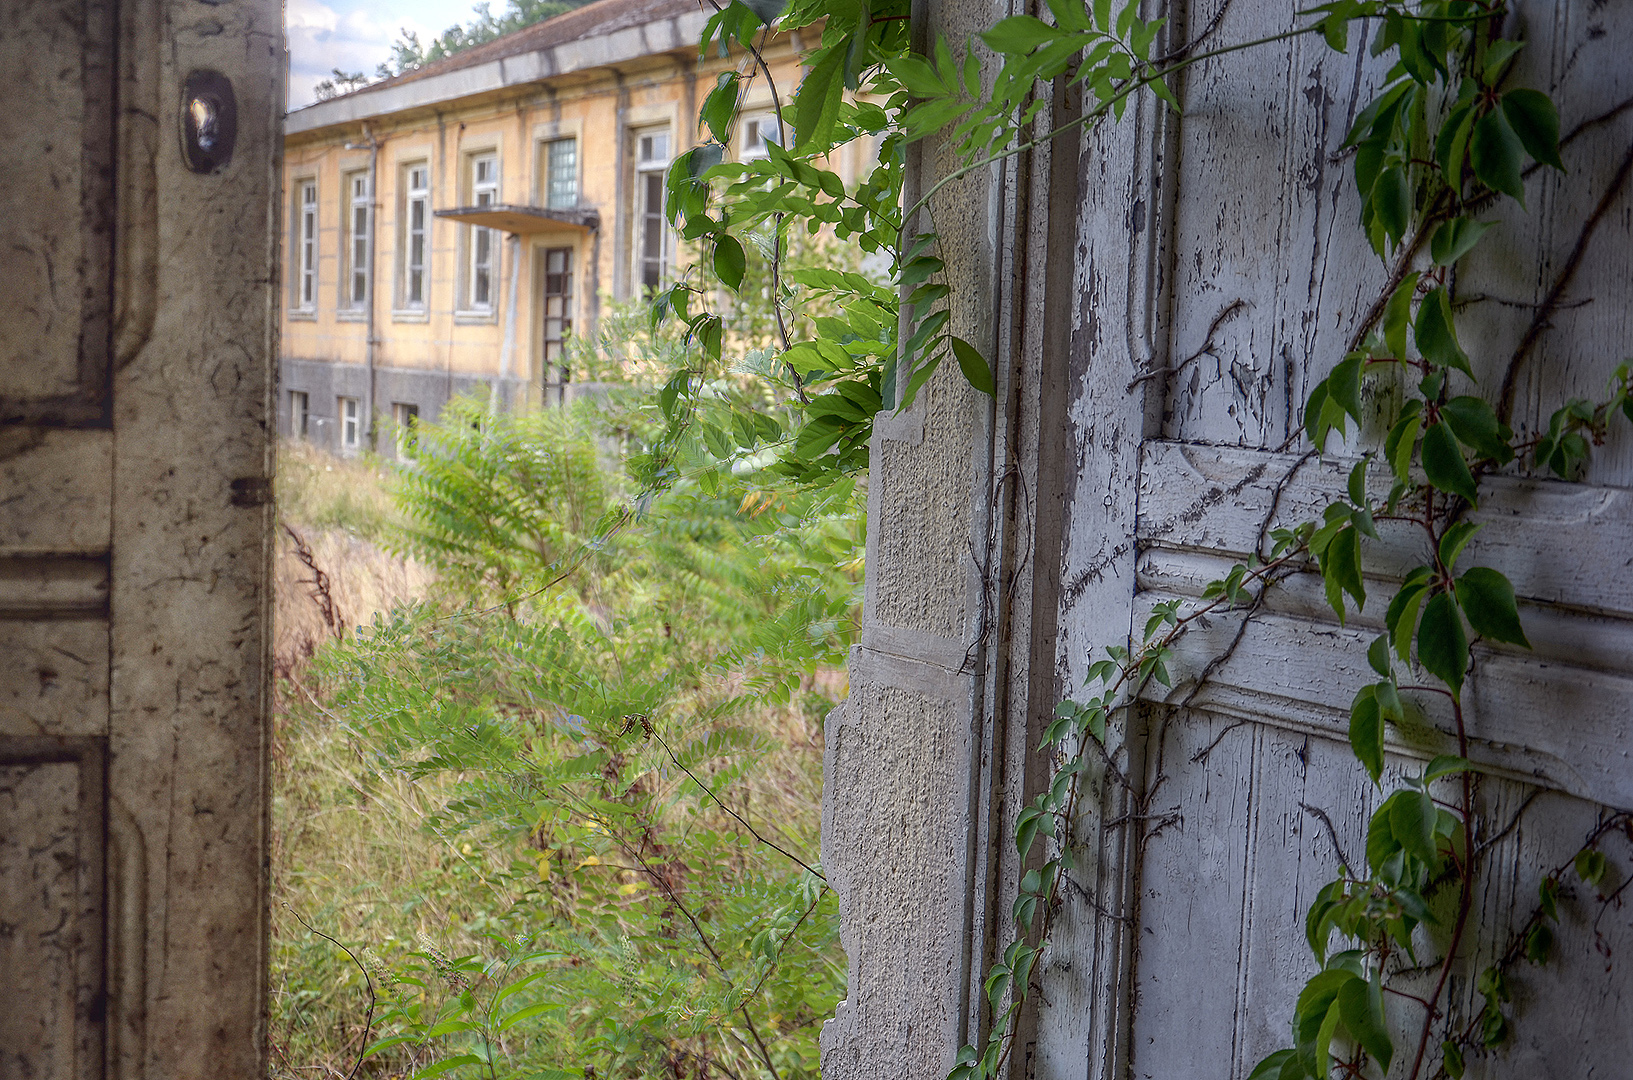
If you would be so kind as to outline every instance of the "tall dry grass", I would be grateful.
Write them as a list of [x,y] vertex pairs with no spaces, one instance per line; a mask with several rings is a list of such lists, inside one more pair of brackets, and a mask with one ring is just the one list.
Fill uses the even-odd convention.
[[356,1060],[370,996],[364,975],[341,950],[300,923],[344,941],[393,940],[396,933],[374,934],[383,913],[394,928],[404,925],[395,913],[417,906],[426,909],[416,922],[434,925],[447,919],[424,886],[448,858],[464,858],[457,850],[429,850],[423,823],[429,805],[426,794],[401,777],[373,777],[355,740],[322,709],[308,684],[307,664],[324,642],[370,623],[395,605],[425,599],[435,579],[429,568],[391,551],[388,541],[396,519],[388,488],[389,468],[374,459],[343,459],[299,443],[280,446],[278,465],[278,543],[274,574],[274,666],[277,677],[274,724],[272,1054],[275,1077],[345,1077]]

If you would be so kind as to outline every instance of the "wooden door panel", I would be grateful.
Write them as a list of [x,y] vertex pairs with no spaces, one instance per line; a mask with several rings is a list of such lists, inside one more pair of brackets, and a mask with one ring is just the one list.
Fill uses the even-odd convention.
[[[1633,721],[1626,704],[1633,686],[1633,562],[1633,490],[1497,477],[1471,520],[1493,524],[1468,547],[1467,561],[1501,569],[1514,583],[1534,650],[1477,644],[1478,667],[1469,684],[1468,722],[1477,744],[1472,756],[1502,772],[1613,806],[1633,808],[1633,770],[1628,767]],[[1382,616],[1394,588],[1387,572],[1401,573],[1427,557],[1412,528],[1396,524],[1363,546],[1371,576],[1367,608],[1341,625],[1326,603],[1318,575],[1300,573],[1278,585],[1236,642],[1242,615],[1221,615],[1179,640],[1174,690],[1154,684],[1146,691],[1154,700],[1187,701],[1257,721],[1344,738],[1353,692],[1371,679],[1364,650],[1383,629]],[[1146,447],[1140,518],[1139,612],[1164,599],[1194,596],[1254,547],[1266,524],[1292,525],[1340,493],[1351,463],[1224,448],[1150,442]],[[1452,751],[1450,714],[1433,695],[1423,695],[1428,723],[1397,744],[1426,755]],[[1191,678],[1213,664],[1207,684],[1193,696]]]
[[8,1005],[0,1011],[0,1076],[47,1080],[99,1080],[103,1075],[105,995],[104,922],[106,738],[0,737],[0,962]]
[[[271,364],[275,349],[275,182],[283,91],[277,4],[260,0],[201,6],[192,0],[0,0],[0,267],[7,273],[0,308],[0,715],[0,1079],[250,1078],[264,1073],[266,766]],[[198,70],[217,71],[237,98],[236,150],[230,159],[196,172],[183,157],[184,84]]]
[[[1155,602],[1190,599],[1266,542],[1270,528],[1307,520],[1341,493],[1354,457],[1315,458],[1297,432],[1305,396],[1341,357],[1389,271],[1365,243],[1344,135],[1383,74],[1353,22],[1350,57],[1338,57],[1313,37],[1197,65],[1184,76],[1180,117],[1149,109],[1083,139],[1077,263],[1080,300],[1072,343],[1068,497],[1056,666],[1062,696],[1073,697],[1091,657],[1140,628]],[[1327,607],[1319,576],[1302,571],[1277,584],[1253,615],[1212,615],[1178,641],[1172,688],[1145,686],[1142,705],[1107,740],[1139,790],[1156,793],[1142,822],[1127,819],[1134,797],[1107,779],[1078,829],[1081,890],[1068,889],[1043,972],[1035,1074],[1048,1077],[1245,1076],[1264,1053],[1286,1044],[1294,997],[1315,963],[1304,943],[1303,914],[1346,850],[1360,858],[1368,815],[1381,797],[1347,747],[1348,709],[1357,689],[1375,679],[1364,656],[1402,573],[1427,557],[1419,533],[1393,525],[1365,546],[1367,606],[1341,620]],[[1534,907],[1539,879],[1576,851],[1601,815],[1633,801],[1633,435],[1621,421],[1580,484],[1513,476],[1486,480],[1473,520],[1487,524],[1463,559],[1502,570],[1515,585],[1532,650],[1480,643],[1465,697],[1487,854],[1476,900],[1479,926],[1450,985],[1454,1013],[1467,1018],[1479,1007],[1473,976],[1503,950]],[[1546,89],[1560,104],[1568,172],[1531,171],[1525,211],[1509,202],[1480,214],[1503,223],[1457,272],[1465,346],[1493,403],[1513,368],[1516,429],[1533,432],[1570,396],[1598,396],[1633,336],[1633,225],[1627,189],[1594,216],[1631,152],[1633,8],[1523,2],[1510,15],[1528,39],[1517,80]],[[1471,1061],[1469,1076],[1620,1075],[1626,1071],[1625,976],[1604,966],[1633,937],[1629,918],[1579,889],[1563,911],[1558,960],[1514,973],[1517,1039],[1490,1062]],[[1214,44],[1241,42],[1292,26],[1286,5],[1208,0],[1181,14],[1170,45],[1207,33]],[[1424,694],[1422,717],[1388,734],[1387,767],[1394,778],[1455,747],[1449,710]],[[1577,269],[1528,353],[1515,357],[1546,296],[1573,261]],[[1402,1010],[1396,1048],[1409,1059],[1416,1027]],[[1385,414],[1395,390],[1379,379],[1368,395]],[[1383,438],[1376,420],[1362,433],[1368,446]]]
[[110,286],[113,212],[116,8],[112,0],[38,0],[8,3],[0,14],[0,71],[4,71],[10,107],[0,111],[0,143],[9,151],[0,157],[0,245],[9,282],[0,293],[0,419],[105,425],[112,298]]
[[[1163,432],[1169,438],[1273,448],[1284,441],[1308,391],[1309,372],[1340,358],[1367,295],[1377,290],[1386,275],[1353,222],[1353,183],[1348,159],[1337,153],[1352,119],[1384,72],[1362,49],[1342,57],[1313,36],[1267,45],[1244,58],[1235,54],[1198,64],[1183,75],[1187,109],[1179,124],[1172,172],[1177,191],[1171,237],[1170,352]],[[1286,30],[1288,10],[1273,4],[1230,4],[1212,0],[1188,10],[1181,41],[1210,28],[1215,42],[1254,40]]]

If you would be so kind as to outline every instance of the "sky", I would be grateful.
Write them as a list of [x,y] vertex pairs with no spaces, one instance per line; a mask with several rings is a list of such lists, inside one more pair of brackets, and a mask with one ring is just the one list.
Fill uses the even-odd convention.
[[378,64],[389,58],[392,42],[406,29],[418,32],[423,43],[454,24],[470,21],[472,0],[287,0],[285,20],[290,57],[289,108],[294,109],[313,102],[313,86],[336,68],[349,72],[361,71],[372,76]]

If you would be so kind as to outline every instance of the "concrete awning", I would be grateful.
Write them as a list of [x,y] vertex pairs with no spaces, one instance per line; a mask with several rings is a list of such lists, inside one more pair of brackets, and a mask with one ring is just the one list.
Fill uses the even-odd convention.
[[528,235],[546,233],[581,233],[597,231],[599,227],[599,212],[593,209],[558,210],[529,206],[500,204],[437,210],[434,216],[467,224],[490,228],[518,235]]

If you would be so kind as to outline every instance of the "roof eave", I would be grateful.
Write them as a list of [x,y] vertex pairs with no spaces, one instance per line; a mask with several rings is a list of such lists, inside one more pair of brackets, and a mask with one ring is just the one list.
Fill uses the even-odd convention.
[[641,24],[406,82],[362,90],[314,104],[285,115],[284,136],[313,132],[330,127],[353,124],[417,108],[427,108],[464,98],[683,49],[695,50],[708,16],[700,11]]

